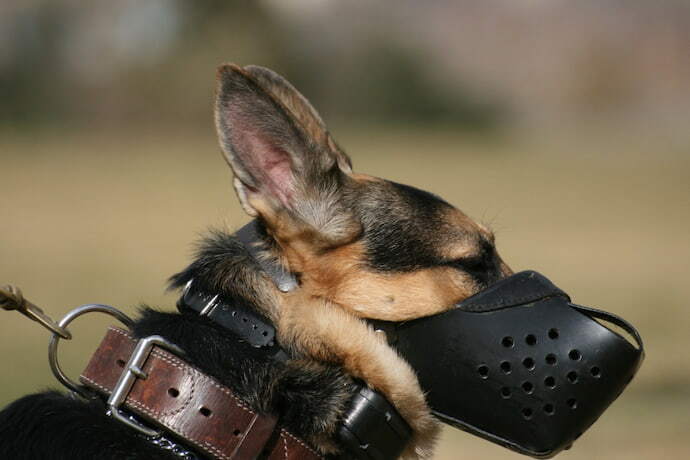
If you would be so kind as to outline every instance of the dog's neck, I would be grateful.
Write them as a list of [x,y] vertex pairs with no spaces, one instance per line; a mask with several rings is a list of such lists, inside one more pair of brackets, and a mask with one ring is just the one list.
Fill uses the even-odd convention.
[[234,236],[241,242],[264,271],[270,277],[281,292],[288,292],[294,289],[298,286],[298,282],[295,276],[290,272],[279,262],[279,258],[274,255],[271,250],[275,245],[265,230],[264,226],[260,221],[255,219],[236,232]]

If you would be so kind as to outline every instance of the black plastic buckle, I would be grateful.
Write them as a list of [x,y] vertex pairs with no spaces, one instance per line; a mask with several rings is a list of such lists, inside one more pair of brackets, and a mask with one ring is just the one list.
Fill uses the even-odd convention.
[[364,384],[360,384],[360,388],[353,398],[350,409],[337,430],[337,435],[341,445],[346,449],[348,453],[359,459],[386,460],[398,458],[411,438],[412,430],[390,402],[379,393],[369,388]]

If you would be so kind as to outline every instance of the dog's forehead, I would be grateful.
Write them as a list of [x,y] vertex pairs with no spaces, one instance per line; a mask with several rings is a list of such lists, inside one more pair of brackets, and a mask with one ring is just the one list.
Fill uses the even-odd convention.
[[396,226],[401,226],[418,234],[423,233],[425,224],[443,224],[444,218],[444,211],[450,208],[449,204],[431,193],[409,186],[377,178],[366,178],[359,188],[353,205],[366,231],[383,230],[387,227]]
[[365,226],[398,226],[403,225],[419,234],[429,233],[428,229],[433,229],[437,233],[443,233],[445,238],[451,237],[464,238],[467,234],[490,233],[488,229],[476,223],[460,210],[450,204],[436,194],[411,186],[367,175],[358,174],[353,176],[359,185],[355,206],[358,210]]
[[408,271],[437,265],[463,248],[473,247],[478,234],[478,227],[472,220],[441,198],[429,192],[406,185],[367,176],[360,175],[356,179],[360,186],[353,204],[363,229],[363,241],[370,266],[380,271]]

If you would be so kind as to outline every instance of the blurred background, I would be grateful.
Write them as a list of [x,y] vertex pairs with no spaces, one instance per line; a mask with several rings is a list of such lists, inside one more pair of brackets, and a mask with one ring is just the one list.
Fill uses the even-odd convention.
[[[531,268],[545,273],[579,303],[601,307],[631,320],[641,331],[649,352],[637,380],[562,459],[690,459],[690,312],[686,306],[690,255],[690,2],[683,0],[522,0],[337,2],[324,0],[202,1],[163,0],[77,1],[4,0],[0,8],[0,283],[12,282],[56,318],[78,304],[97,302],[118,306],[133,314],[142,302],[173,310],[176,296],[164,291],[167,278],[190,262],[195,239],[209,226],[237,228],[248,221],[235,199],[229,173],[217,147],[211,113],[215,68],[222,62],[265,65],[284,75],[314,103],[354,161],[355,169],[433,191],[495,229],[502,257],[516,270]],[[47,332],[14,312],[0,317],[0,406],[28,392],[58,386],[47,367]],[[437,459],[518,459],[519,455],[454,429],[446,429],[438,450]],[[103,333],[107,318],[82,318],[72,328],[76,340],[61,345],[61,362],[76,377]]]

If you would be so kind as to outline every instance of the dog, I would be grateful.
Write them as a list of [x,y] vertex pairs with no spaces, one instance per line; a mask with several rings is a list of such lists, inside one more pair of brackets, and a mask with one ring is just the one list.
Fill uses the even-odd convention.
[[[292,358],[281,364],[258,357],[251,347],[204,317],[186,312],[172,313],[144,307],[131,330],[136,337],[158,334],[181,347],[194,365],[234,391],[253,410],[280,416],[280,424],[311,444],[321,455],[345,455],[333,436],[359,379],[385,396],[412,428],[412,439],[403,454],[404,458],[430,458],[439,426],[429,409],[413,370],[364,319],[404,321],[439,313],[512,273],[496,251],[493,233],[439,197],[422,190],[353,171],[350,158],[335,141],[316,109],[288,81],[267,68],[229,64],[218,68],[215,120],[221,150],[234,175],[234,188],[244,210],[259,221],[261,258],[277,263],[297,278],[300,287],[289,292],[280,291],[243,244],[227,231],[212,231],[200,242],[195,261],[171,279],[170,288],[183,288],[191,279],[202,290],[219,293],[258,312],[273,321],[279,343],[288,350]],[[101,400],[83,401],[51,390],[23,397],[0,412],[0,458],[105,459],[179,458],[137,435],[132,429],[107,416]]]

